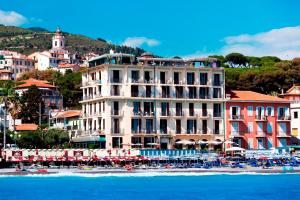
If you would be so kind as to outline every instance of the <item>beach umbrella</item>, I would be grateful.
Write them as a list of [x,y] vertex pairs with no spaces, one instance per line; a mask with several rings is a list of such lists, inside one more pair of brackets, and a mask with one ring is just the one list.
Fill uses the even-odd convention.
[[229,152],[232,151],[245,151],[245,149],[238,147],[232,147],[225,150]]
[[195,142],[187,140],[180,140],[174,143],[178,144],[189,145],[195,144]]

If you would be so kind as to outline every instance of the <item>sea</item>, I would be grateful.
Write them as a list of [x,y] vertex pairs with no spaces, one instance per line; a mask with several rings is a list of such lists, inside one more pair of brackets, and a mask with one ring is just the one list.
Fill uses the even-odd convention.
[[157,199],[162,200],[183,200],[187,199],[192,200],[196,199],[211,200],[221,200],[225,199],[236,200],[288,200],[286,199],[300,200],[300,174],[202,174],[184,173],[180,174],[122,174],[114,175],[110,174],[102,175],[80,174],[39,175],[23,176],[0,176],[0,199],[3,200],[112,200],[116,199],[141,200],[153,200]]

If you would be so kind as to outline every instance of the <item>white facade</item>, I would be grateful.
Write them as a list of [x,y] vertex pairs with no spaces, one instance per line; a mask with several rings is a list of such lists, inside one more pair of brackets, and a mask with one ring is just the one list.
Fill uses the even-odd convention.
[[191,60],[155,58],[146,56],[138,58],[136,63],[133,56],[126,54],[109,54],[90,59],[90,66],[87,72],[83,74],[82,79],[83,99],[82,104],[83,120],[82,133],[76,137],[88,138],[86,136],[99,136],[100,147],[108,149],[119,148],[159,148],[163,149],[182,148],[200,148],[199,140],[209,141],[214,140],[222,141],[224,137],[224,69],[216,67],[216,59],[195,59]]
[[76,58],[74,61],[74,55],[70,54],[65,48],[65,38],[60,29],[59,27],[56,31],[56,32],[52,38],[52,47],[49,51],[37,52],[34,53],[29,56],[30,57],[35,60],[36,63],[35,68],[38,70],[57,69],[58,65],[61,63],[75,63],[77,62]]
[[2,77],[1,79],[9,80],[10,79],[15,79],[21,76],[22,73],[29,71],[33,69],[34,69],[34,61],[30,58],[25,55],[21,54],[17,52],[9,51],[0,51],[0,70],[1,74],[4,73],[7,75],[9,74],[9,76],[0,76]]

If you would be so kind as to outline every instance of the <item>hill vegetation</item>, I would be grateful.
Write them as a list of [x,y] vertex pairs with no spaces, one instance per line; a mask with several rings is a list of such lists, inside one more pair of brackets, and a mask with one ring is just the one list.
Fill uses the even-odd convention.
[[226,81],[226,90],[250,90],[266,94],[276,95],[286,91],[294,85],[300,85],[300,58],[296,58],[291,61],[283,61],[276,57],[269,56],[261,57],[250,57],[237,53],[232,53],[224,57],[222,56],[211,56],[219,59],[221,66],[225,67]]
[[[51,48],[51,40],[54,33],[46,30],[46,29],[38,27],[34,27],[26,29],[13,26],[6,26],[0,25],[0,49],[3,50],[3,49],[15,51],[28,55],[34,52],[39,51],[47,50]],[[94,39],[89,38],[85,36],[81,35],[64,32],[64,36],[66,37],[66,47],[70,52],[82,54],[90,52],[99,53],[99,54],[108,53],[110,49],[114,49],[115,51],[134,54],[135,55],[141,55],[145,50],[138,48],[133,48],[125,46],[114,45],[106,42],[105,40],[100,38]]]

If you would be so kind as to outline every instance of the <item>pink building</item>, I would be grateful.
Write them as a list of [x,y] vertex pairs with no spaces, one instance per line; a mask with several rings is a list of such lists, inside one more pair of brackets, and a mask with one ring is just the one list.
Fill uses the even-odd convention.
[[231,93],[227,94],[226,111],[226,140],[235,142],[237,144],[241,147],[247,149],[267,149],[279,147],[284,147],[290,144],[290,102],[284,99],[272,96],[262,94],[250,91],[231,91]]

